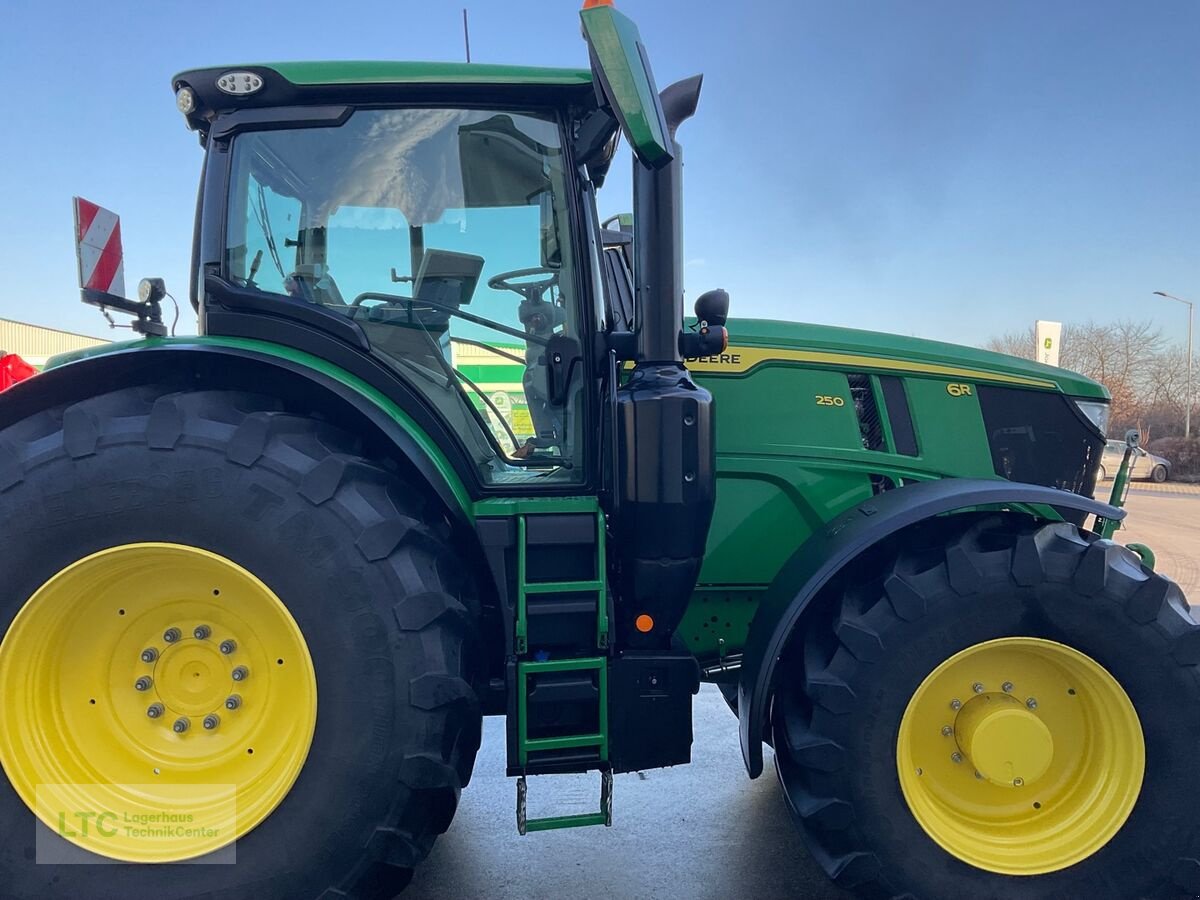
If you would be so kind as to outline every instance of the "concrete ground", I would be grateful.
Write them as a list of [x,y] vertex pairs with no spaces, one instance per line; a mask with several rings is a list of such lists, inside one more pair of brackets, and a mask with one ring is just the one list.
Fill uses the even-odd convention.
[[[695,701],[693,763],[689,766],[617,776],[614,783],[614,827],[578,829],[518,836],[515,824],[515,781],[504,777],[504,721],[488,719],[473,781],[464,792],[456,820],[418,873],[401,900],[473,900],[589,898],[731,898],[833,900],[850,896],[832,887],[806,852],[782,800],[769,750],[765,774],[754,782],[747,779],[738,745],[736,721],[716,689],[706,685]],[[1200,603],[1200,486],[1134,484],[1128,497],[1129,527],[1117,536],[1123,542],[1144,542],[1157,553],[1159,570],[1178,581],[1193,603]],[[530,779],[530,816],[589,811],[598,807],[599,779],[595,775]]]
[[[1136,482],[1131,485],[1126,504],[1128,511],[1127,526],[1117,533],[1116,539],[1123,543],[1141,542],[1151,548],[1157,557],[1156,568],[1179,584],[1193,605],[1193,613],[1200,604],[1200,484],[1178,484],[1169,482],[1161,485]],[[1104,486],[1111,489],[1111,482]]]
[[[763,775],[753,782],[746,775],[738,745],[737,722],[715,687],[705,685],[695,701],[693,763],[688,766],[615,776],[613,828],[596,827],[517,835],[515,820],[515,780],[504,778],[504,720],[485,719],[483,746],[451,830],[441,838],[400,900],[508,900],[560,900],[564,898],[687,898],[721,900],[735,897],[776,898],[849,898],[847,894],[832,887],[819,867],[809,858],[786,809],[770,757]],[[529,815],[583,812],[598,808],[599,776],[538,777],[529,780]]]

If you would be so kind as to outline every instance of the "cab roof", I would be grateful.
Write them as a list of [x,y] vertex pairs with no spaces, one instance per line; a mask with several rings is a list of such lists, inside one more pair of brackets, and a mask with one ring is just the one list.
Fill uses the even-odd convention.
[[559,105],[566,98],[585,107],[595,103],[591,70],[466,63],[382,61],[297,61],[188,69],[174,76],[171,87],[179,98],[186,87],[195,100],[184,114],[188,127],[201,132],[201,141],[213,121],[220,115],[269,107],[280,108],[393,103],[523,102]]
[[187,70],[175,75],[173,84],[190,83],[228,72],[270,70],[295,86],[417,84],[460,85],[528,85],[566,86],[591,84],[592,72],[587,69],[484,64],[413,61],[300,61],[248,64]]

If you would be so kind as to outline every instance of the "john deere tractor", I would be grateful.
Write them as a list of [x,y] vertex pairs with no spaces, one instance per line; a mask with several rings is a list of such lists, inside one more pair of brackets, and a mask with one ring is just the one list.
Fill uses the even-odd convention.
[[[799,831],[830,877],[866,897],[1132,898],[1200,893],[1200,777],[1200,633],[1177,586],[1152,570],[1152,559],[1109,540],[1124,511],[1091,499],[1105,441],[1108,393],[1070,372],[960,347],[829,327],[730,319],[724,291],[705,292],[685,319],[681,284],[681,125],[697,109],[699,76],[657,90],[637,28],[609,4],[591,0],[581,12],[589,69],[389,62],[287,63],[190,70],[173,78],[177,106],[205,149],[191,270],[199,337],[169,337],[161,315],[163,284],[148,279],[136,300],[88,287],[85,301],[132,318],[143,338],[65,357],[0,398],[0,764],[0,896],[15,897],[387,898],[401,890],[451,821],[479,748],[482,716],[505,716],[519,831],[612,824],[613,775],[689,762],[692,698],[703,681],[718,684],[736,713],[748,776],[760,777],[770,751]],[[526,815],[528,777],[596,772],[595,810],[544,819]],[[600,223],[594,201],[622,136],[633,153],[633,215]]]

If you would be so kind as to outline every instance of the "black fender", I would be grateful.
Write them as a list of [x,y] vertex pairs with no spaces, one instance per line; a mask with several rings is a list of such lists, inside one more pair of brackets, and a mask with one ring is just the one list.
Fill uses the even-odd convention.
[[867,549],[899,531],[931,517],[981,506],[1037,505],[1115,520],[1123,519],[1126,512],[1090,498],[1043,486],[998,480],[949,478],[913,484],[875,497],[837,516],[827,527],[810,537],[781,569],[765,595],[754,618],[743,653],[738,690],[741,749],[750,778],[757,778],[763,771],[762,741],[777,663],[804,611],[830,580]]
[[74,402],[124,386],[167,380],[209,389],[222,388],[259,391],[300,403],[357,433],[374,438],[400,463],[410,465],[424,480],[444,506],[456,530],[464,529],[472,535],[468,495],[460,480],[446,464],[439,465],[433,440],[411,421],[401,422],[374,399],[370,386],[342,370],[325,371],[302,360],[244,347],[178,338],[169,340],[132,343],[72,361],[13,386],[0,397],[0,429],[51,407]]

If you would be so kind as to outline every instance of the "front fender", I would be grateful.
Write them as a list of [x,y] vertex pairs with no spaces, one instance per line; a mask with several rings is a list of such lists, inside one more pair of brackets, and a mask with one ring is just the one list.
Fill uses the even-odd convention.
[[935,516],[982,506],[1038,505],[1116,520],[1125,517],[1125,511],[1076,494],[1042,486],[997,480],[950,478],[914,484],[883,493],[843,513],[803,544],[783,567],[768,590],[754,618],[744,650],[738,690],[741,747],[749,776],[756,779],[763,770],[762,739],[777,663],[805,609],[833,577],[867,549],[903,529]]

